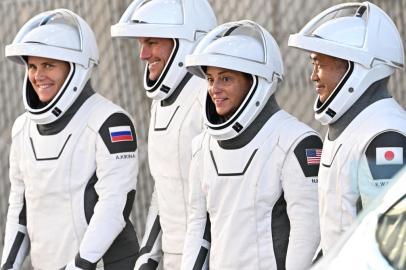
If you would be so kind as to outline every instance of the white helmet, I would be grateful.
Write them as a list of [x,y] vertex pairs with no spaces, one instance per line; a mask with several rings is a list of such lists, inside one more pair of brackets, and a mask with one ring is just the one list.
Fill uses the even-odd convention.
[[219,121],[214,105],[208,94],[206,98],[205,113],[205,120],[209,133],[218,140],[225,140],[233,138],[242,133],[252,122],[261,111],[271,95],[275,92],[278,82],[283,79],[283,64],[280,50],[276,42],[270,33],[265,29],[256,23],[248,20],[227,23],[219,26],[207,34],[198,45],[192,55],[186,56],[186,64],[188,71],[200,77],[205,78],[205,73],[202,67],[213,66],[237,71],[253,75],[253,83],[242,103],[237,110],[229,119],[224,122]]
[[362,3],[349,3],[336,5],[322,12],[305,25],[299,33],[291,35],[289,39],[289,46],[296,47],[307,51],[320,53],[349,61],[349,69],[336,88],[324,103],[319,102],[319,96],[314,105],[315,117],[323,124],[332,124],[343,115],[368,88],[372,83],[389,76],[398,68],[404,68],[404,53],[401,37],[394,23],[386,13],[374,4],[367,2]]
[[146,37],[169,38],[174,40],[174,47],[169,59],[164,69],[156,81],[150,81],[148,78],[148,63],[146,66],[144,76],[144,86],[148,97],[158,100],[165,99],[170,96],[185,76],[187,71],[184,66],[184,59],[187,54],[190,54],[197,43],[203,35],[213,29],[217,24],[216,18],[212,9],[206,0],[134,0],[127,9],[122,16],[119,22],[111,27],[111,33],[112,37]]
[[[23,99],[25,108],[30,118],[39,124],[45,124],[53,122],[61,117],[78,97],[89,78],[93,67],[98,64],[99,59],[99,55],[95,37],[93,32],[85,21],[75,13],[65,9],[58,9],[38,14],[28,21],[24,25],[17,34],[12,43],[6,46],[5,50],[5,54],[7,58],[20,64],[24,64],[27,67],[24,80],[23,91]],[[34,56],[55,59],[68,62],[70,63],[70,71],[64,83],[56,95],[48,104],[43,107],[39,108],[38,103],[39,99],[28,79],[28,68],[26,56]]]

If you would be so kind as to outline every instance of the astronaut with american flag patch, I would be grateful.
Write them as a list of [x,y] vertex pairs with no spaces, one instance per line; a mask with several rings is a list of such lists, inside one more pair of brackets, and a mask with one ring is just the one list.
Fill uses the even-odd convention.
[[290,36],[289,45],[309,52],[313,67],[311,78],[315,85],[318,96],[314,104],[315,118],[329,127],[325,138],[321,158],[319,177],[319,194],[321,245],[323,254],[328,253],[337,242],[340,236],[351,226],[360,210],[370,205],[372,200],[391,182],[391,178],[404,166],[406,153],[406,112],[389,94],[387,86],[390,77],[396,70],[404,68],[404,51],[401,37],[394,23],[384,11],[371,2],[338,4],[324,11],[311,20],[299,33]]
[[29,252],[33,269],[53,269],[76,270],[82,269],[133,270],[139,249],[137,235],[129,218],[134,201],[138,169],[138,156],[135,129],[129,114],[94,91],[90,82],[92,70],[100,61],[95,37],[89,26],[81,17],[67,9],[57,9],[41,13],[29,20],[19,31],[12,44],[6,46],[6,58],[25,66],[26,72],[23,87],[23,100],[26,111],[15,121],[12,131],[12,143],[10,153],[10,196],[1,269],[20,269],[25,258]]

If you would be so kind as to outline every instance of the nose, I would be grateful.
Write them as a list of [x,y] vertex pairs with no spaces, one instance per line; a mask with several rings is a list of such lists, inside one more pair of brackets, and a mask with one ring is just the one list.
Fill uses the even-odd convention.
[[220,93],[222,88],[221,85],[220,80],[218,80],[214,79],[210,85],[209,83],[209,92],[212,94],[216,94]]
[[44,79],[45,76],[43,70],[41,68],[37,68],[37,70],[35,72],[34,76],[35,80],[40,80]]
[[311,81],[318,81],[319,78],[317,74],[317,68],[314,66],[313,65],[312,71],[310,77]]
[[150,48],[146,47],[148,46],[140,45],[140,49],[139,56],[141,60],[148,60],[151,56],[151,52]]

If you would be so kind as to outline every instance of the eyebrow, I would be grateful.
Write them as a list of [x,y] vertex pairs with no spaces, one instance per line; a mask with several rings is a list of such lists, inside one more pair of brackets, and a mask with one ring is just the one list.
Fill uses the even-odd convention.
[[[219,71],[218,75],[223,75],[225,73],[231,72],[229,70],[225,70],[220,72]],[[211,73],[206,72],[206,75],[209,76],[214,76],[210,74]]]

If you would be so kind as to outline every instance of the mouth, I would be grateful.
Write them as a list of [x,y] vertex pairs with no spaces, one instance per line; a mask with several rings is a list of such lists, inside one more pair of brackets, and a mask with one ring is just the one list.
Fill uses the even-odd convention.
[[315,87],[317,93],[319,93],[320,95],[320,93],[324,88],[324,86],[318,85],[316,85],[316,89]]
[[158,61],[152,61],[148,63],[149,70],[150,69],[155,67],[153,66],[155,66],[160,62]]
[[44,90],[52,87],[54,85],[52,84],[39,84],[41,85],[37,85],[37,86],[39,89]]
[[228,99],[226,98],[214,98],[213,101],[216,106],[220,105],[226,101]]

